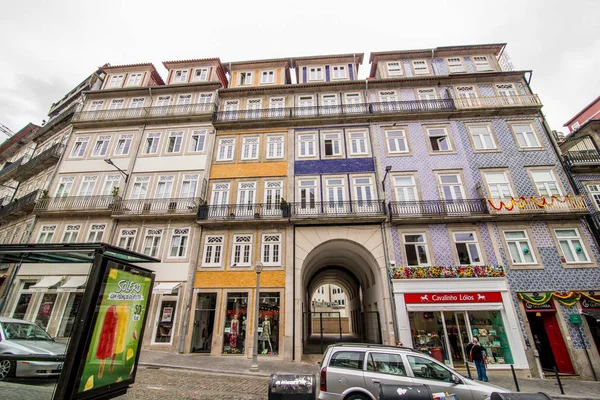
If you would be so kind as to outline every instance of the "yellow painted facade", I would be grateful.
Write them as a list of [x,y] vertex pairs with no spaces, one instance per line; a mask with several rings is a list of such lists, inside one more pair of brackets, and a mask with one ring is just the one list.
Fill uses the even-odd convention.
[[236,178],[253,177],[272,177],[287,176],[288,163],[284,161],[282,162],[250,163],[228,164],[213,164],[211,168],[210,179]]

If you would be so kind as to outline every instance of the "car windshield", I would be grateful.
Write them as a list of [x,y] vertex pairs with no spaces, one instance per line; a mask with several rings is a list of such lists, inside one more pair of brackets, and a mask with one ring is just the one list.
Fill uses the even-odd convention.
[[9,340],[53,340],[43,329],[33,324],[13,322],[5,322],[1,324],[4,331],[4,336]]

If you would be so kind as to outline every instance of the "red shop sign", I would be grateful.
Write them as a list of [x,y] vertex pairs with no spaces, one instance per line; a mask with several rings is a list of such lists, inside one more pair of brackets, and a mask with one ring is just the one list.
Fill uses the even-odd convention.
[[444,303],[479,303],[502,302],[502,297],[500,292],[464,292],[460,293],[410,293],[404,294],[405,302],[408,303],[429,303],[433,304]]

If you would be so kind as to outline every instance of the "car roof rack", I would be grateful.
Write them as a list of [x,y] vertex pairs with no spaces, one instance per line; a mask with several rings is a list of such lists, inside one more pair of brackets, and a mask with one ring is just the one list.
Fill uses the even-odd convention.
[[346,347],[344,346],[352,347],[356,347],[379,348],[386,348],[395,349],[408,350],[416,352],[418,352],[418,351],[412,348],[399,346],[385,345],[381,344],[363,343],[343,342],[339,342],[341,343],[336,343],[329,346],[335,346]]

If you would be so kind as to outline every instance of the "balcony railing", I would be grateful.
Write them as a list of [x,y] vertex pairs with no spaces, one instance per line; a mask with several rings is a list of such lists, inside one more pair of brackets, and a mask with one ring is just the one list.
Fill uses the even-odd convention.
[[127,108],[110,110],[88,111],[84,111],[76,113],[72,120],[76,122],[99,121],[121,119],[141,119],[167,117],[190,116],[208,114],[212,114],[215,109],[215,103],[202,103],[198,104],[194,104],[176,105],[153,107]]
[[377,200],[357,200],[355,201],[335,201],[313,202],[310,201],[291,203],[291,209],[292,217],[301,218],[336,217],[382,216],[385,215],[385,202]]
[[58,162],[64,150],[65,146],[60,143],[58,143],[31,159],[26,163],[21,165],[15,178],[16,180],[21,182],[27,179],[48,167]]
[[20,198],[14,200],[7,204],[0,207],[0,219],[4,218],[10,215],[15,215],[17,216],[30,211],[33,210],[35,204],[41,192],[40,190],[35,190]]
[[416,216],[431,217],[483,215],[488,214],[485,200],[481,199],[464,199],[460,200],[442,200],[420,201],[389,202],[389,207],[392,218],[397,217],[411,217]]
[[1,170],[0,171],[0,183],[5,182],[14,177],[18,168],[22,163],[23,162],[23,158],[21,158],[7,165]]
[[94,195],[92,196],[69,196],[49,198],[43,198],[38,201],[35,208],[35,212],[72,212],[107,211],[105,210],[111,211],[115,205],[121,198],[117,196],[107,195]]
[[600,152],[596,150],[590,150],[588,151],[571,151],[567,152],[563,155],[566,165],[572,168],[574,167],[591,166],[600,166]]
[[121,200],[117,202],[113,211],[113,215],[157,215],[174,214],[195,215],[198,209],[200,202],[200,198],[158,198],[154,199],[133,199]]
[[588,209],[583,196],[574,196],[568,195],[566,196],[534,196],[514,198],[515,197],[496,199],[490,199],[486,201],[489,213],[493,215],[504,214],[516,215],[514,214],[540,214],[563,213],[576,212],[587,213]]
[[421,100],[401,101],[381,102],[371,103],[372,112],[376,114],[393,113],[402,113],[441,111],[455,110],[454,99],[434,99],[432,100]]
[[470,109],[515,107],[534,106],[541,106],[542,104],[537,95],[533,94],[531,95],[501,96],[487,97],[459,97],[454,99],[454,102],[457,109]]
[[259,219],[272,219],[285,218],[289,217],[289,206],[283,206],[277,203],[251,203],[247,204],[207,205],[198,207],[198,220],[236,220]]

